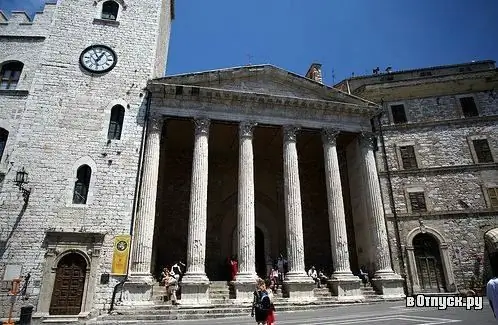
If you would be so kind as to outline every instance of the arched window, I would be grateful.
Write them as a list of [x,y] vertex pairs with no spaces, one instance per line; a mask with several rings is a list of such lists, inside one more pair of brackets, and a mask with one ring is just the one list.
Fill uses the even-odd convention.
[[122,129],[124,118],[125,111],[124,107],[120,105],[115,105],[111,110],[111,114],[108,132],[108,139],[113,140],[111,139],[120,140]]
[[4,150],[6,146],[7,141],[9,132],[6,130],[2,128],[0,128],[0,160],[2,159]]
[[114,2],[116,1],[105,1],[102,6],[102,13],[101,18],[103,19],[112,20],[116,20],[118,15],[119,7],[118,3]]
[[2,65],[0,76],[1,77],[0,84],[0,89],[15,89],[19,81],[20,76],[23,68],[23,63],[18,61],[14,61]]
[[73,204],[86,204],[89,188],[91,176],[91,168],[87,165],[83,165],[78,168],[77,173],[77,179],[75,183],[74,191],[73,196]]

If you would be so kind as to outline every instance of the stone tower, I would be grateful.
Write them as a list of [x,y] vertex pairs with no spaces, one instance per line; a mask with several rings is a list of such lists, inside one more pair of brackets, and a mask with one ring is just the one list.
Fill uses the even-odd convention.
[[[123,277],[110,275],[115,235],[129,234],[133,215],[148,95],[145,89],[147,80],[164,75],[171,25],[174,14],[174,0],[60,0],[46,5],[44,11],[31,20],[23,13],[14,13],[9,17],[0,12],[0,63],[3,73],[9,74],[11,66],[19,70],[0,90],[0,128],[3,144],[0,160],[1,273],[11,278],[30,275],[26,294],[36,307],[36,316],[65,314],[83,314],[108,308],[114,287]],[[60,265],[79,270],[83,284],[76,290],[70,290],[73,296],[61,297],[56,294],[65,290],[55,278]],[[14,182],[23,169],[27,174],[29,183],[19,184]],[[7,305],[7,296],[2,295],[2,304]],[[7,313],[9,308],[1,308],[2,312]]]

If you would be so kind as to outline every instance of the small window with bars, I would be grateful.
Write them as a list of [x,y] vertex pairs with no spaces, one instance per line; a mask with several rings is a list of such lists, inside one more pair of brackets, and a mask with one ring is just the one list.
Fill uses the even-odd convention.
[[407,123],[407,118],[404,105],[400,104],[398,105],[392,105],[391,107],[391,111],[394,124],[398,124]]
[[2,65],[0,76],[0,89],[8,90],[9,89],[16,89],[18,83],[24,66],[22,62],[17,61],[13,61]]
[[464,117],[472,117],[477,116],[479,115],[475,101],[473,97],[462,97],[461,99],[460,97],[460,102],[462,109]]
[[424,192],[410,192],[409,195],[409,199],[412,212],[426,212],[427,210]]
[[415,150],[414,146],[401,146],[399,147],[401,159],[403,169],[414,169],[418,168],[417,160],[416,159]]
[[485,139],[476,139],[478,140],[473,140],[473,144],[476,155],[477,161],[477,163],[489,163],[493,162],[493,158],[491,152],[488,141]]
[[498,208],[498,187],[494,187],[496,188],[488,188],[488,194],[490,206],[492,208]]

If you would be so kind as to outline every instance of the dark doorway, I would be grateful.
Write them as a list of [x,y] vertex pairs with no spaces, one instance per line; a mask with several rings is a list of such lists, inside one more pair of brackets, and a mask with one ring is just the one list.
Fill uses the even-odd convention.
[[445,290],[444,272],[443,272],[438,242],[434,237],[428,234],[418,234],[413,240],[414,251],[415,255],[417,271],[421,290],[425,292],[444,292]]
[[57,265],[56,275],[54,285],[49,312],[50,315],[78,315],[81,311],[82,301],[85,285],[86,272],[87,264],[84,258],[80,254],[72,253],[63,257]]
[[264,234],[260,228],[256,227],[255,234],[255,247],[256,253],[255,251],[256,257],[256,271],[257,275],[263,279],[267,278],[266,271],[266,266],[265,249]]

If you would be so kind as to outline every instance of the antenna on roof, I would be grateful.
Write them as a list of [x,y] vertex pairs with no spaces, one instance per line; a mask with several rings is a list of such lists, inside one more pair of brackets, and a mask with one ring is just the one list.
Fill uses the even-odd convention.
[[251,66],[252,65],[251,61],[253,57],[251,54],[247,54],[248,60],[248,66]]
[[336,70],[332,69],[332,84],[335,84],[335,71]]

